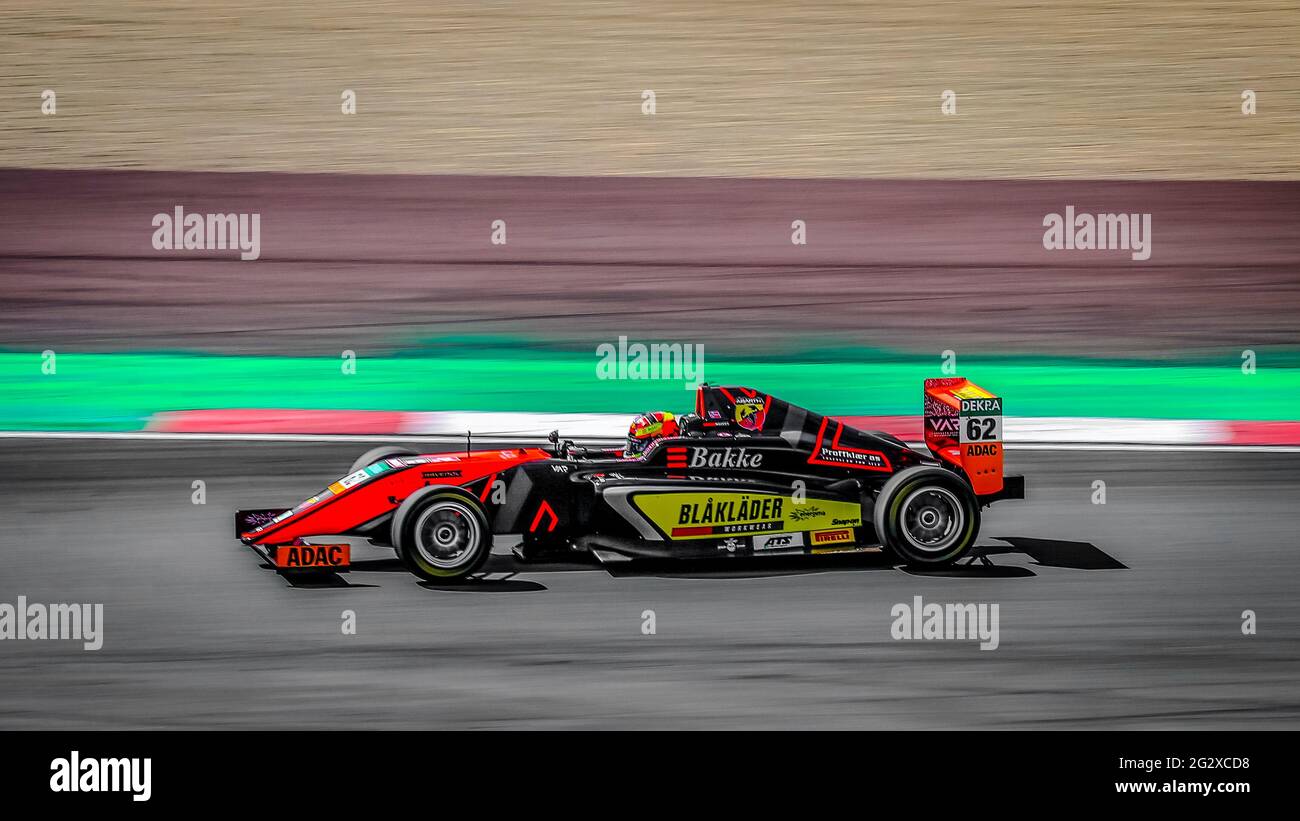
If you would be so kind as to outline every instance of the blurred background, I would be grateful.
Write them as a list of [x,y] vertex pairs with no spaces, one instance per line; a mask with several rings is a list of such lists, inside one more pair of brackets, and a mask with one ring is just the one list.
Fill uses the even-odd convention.
[[[960,368],[1019,396],[1008,410],[1021,415],[1280,420],[1296,416],[1278,397],[1295,386],[1299,250],[1300,16],[1288,2],[1200,3],[1129,2],[860,4],[670,3],[447,3],[323,1],[294,3],[11,2],[0,17],[0,333],[1,427],[140,429],[161,412],[206,408],[485,410],[624,411],[664,403],[664,383],[597,381],[595,346],[617,340],[705,345],[708,379],[746,382],[837,413],[915,414],[917,385],[951,350]],[[1044,252],[1042,218],[1069,206],[1088,213],[1151,213],[1154,255],[1141,263],[1124,252]],[[154,250],[150,219],[179,205],[192,213],[260,213],[262,258],[243,263],[227,252]],[[61,355],[60,380],[29,379],[46,349]],[[364,364],[346,379],[338,367],[345,350]],[[494,220],[508,226],[504,245],[490,242]],[[795,220],[806,225],[807,245],[791,244]],[[1247,350],[1260,370],[1243,379]]]
[[[8,0],[0,9],[0,600],[104,602],[106,645],[88,657],[74,642],[6,642],[0,661],[0,727],[418,727],[1294,727],[1300,658],[1294,506],[1300,483],[1294,452],[1168,452],[1167,445],[1300,443],[1300,12],[1287,0],[853,3],[723,2],[132,2]],[[600,380],[599,345],[627,341],[704,347],[704,379],[752,385],[798,404],[915,438],[922,382],[946,365],[1005,397],[1008,441],[1122,445],[1095,453],[1008,447],[1008,472],[1026,474],[1030,498],[990,509],[980,541],[996,563],[921,576],[873,555],[834,565],[728,563],[613,571],[579,563],[515,566],[502,536],[484,579],[457,589],[418,585],[388,551],[358,544],[348,582],[311,589],[287,586],[232,540],[231,510],[294,503],[337,478],[367,445],[350,440],[214,441],[134,435],[141,431],[398,435],[465,432],[582,433],[572,413],[615,435],[641,410],[690,408],[683,380]],[[1000,602],[1006,631],[996,654],[964,642],[893,642],[890,607],[918,595],[929,601]],[[1044,217],[1072,207],[1080,213],[1151,214],[1151,252],[1044,250]],[[187,213],[260,215],[260,254],[154,248],[154,218]],[[1260,635],[1243,636],[1239,613],[1259,610]],[[358,611],[358,635],[339,635],[343,607]],[[658,611],[659,636],[641,633],[643,610]]]
[[[1296,179],[1295,140],[1300,123],[1300,17],[1288,0],[1245,0],[1236,3],[1091,0],[1070,3],[940,0],[918,3],[657,2],[459,2],[300,0],[271,4],[246,0],[219,3],[11,0],[0,13],[0,158],[9,166],[283,171],[805,177]],[[58,92],[59,116],[42,117],[37,102],[47,87]],[[347,88],[357,93],[357,116],[340,117],[340,94]],[[1249,88],[1258,94],[1258,114],[1242,118],[1240,93]],[[942,91],[957,93],[957,116],[938,117]],[[656,116],[641,116],[641,94],[656,92]]]

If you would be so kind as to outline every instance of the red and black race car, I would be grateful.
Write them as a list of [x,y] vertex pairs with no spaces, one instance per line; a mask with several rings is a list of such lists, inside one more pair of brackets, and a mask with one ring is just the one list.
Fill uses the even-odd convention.
[[886,549],[908,564],[935,567],[953,562],[971,550],[979,530],[981,509],[994,501],[1024,497],[1023,477],[1002,475],[1002,400],[963,378],[926,379],[924,397],[926,455],[887,433],[862,431],[749,388],[701,385],[694,410],[675,434],[655,440],[634,457],[617,450],[585,448],[551,434],[549,448],[528,447],[422,455],[399,447],[378,448],[360,456],[346,476],[291,509],[239,510],[235,534],[282,572],[347,570],[351,545],[319,542],[320,537],[361,537],[396,550],[412,573],[427,580],[460,580],[477,572],[490,554],[494,534],[522,534],[515,555],[524,560],[585,550],[602,559],[824,554]]

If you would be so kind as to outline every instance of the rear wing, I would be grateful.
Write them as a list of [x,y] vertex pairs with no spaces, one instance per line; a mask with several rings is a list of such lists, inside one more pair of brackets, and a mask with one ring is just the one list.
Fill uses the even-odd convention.
[[961,469],[967,476],[975,493],[980,496],[999,494],[1004,490],[1002,431],[1002,399],[962,377],[925,379],[924,388],[924,436],[927,447],[936,457]]

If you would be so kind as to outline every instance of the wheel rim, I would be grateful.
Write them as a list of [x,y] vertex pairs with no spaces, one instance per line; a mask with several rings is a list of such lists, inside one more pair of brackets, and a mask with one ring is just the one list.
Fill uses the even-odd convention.
[[480,540],[481,530],[479,520],[465,504],[452,500],[436,502],[423,511],[417,519],[414,529],[415,546],[422,559],[434,567],[442,569],[453,569],[463,564],[473,553]]
[[926,553],[937,553],[947,550],[960,540],[965,529],[966,514],[963,506],[955,494],[943,487],[927,486],[914,491],[905,498],[901,510],[902,533],[911,546]]

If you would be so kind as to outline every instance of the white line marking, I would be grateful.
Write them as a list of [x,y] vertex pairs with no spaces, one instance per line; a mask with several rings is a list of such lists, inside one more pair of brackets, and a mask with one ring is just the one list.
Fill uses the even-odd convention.
[[[242,442],[393,443],[421,443],[466,445],[465,436],[435,435],[322,434],[194,433],[91,431],[0,431],[0,439],[128,440]],[[1007,451],[1113,451],[1170,452],[1300,453],[1300,446],[1290,445],[1171,444],[1125,443],[1087,443],[1022,442],[1004,444]],[[476,435],[472,436],[472,443],[527,445],[527,437],[503,435]],[[581,442],[599,445],[622,444],[622,438],[583,437]],[[924,443],[908,444],[924,452]],[[538,439],[536,446],[545,447],[550,445]]]

